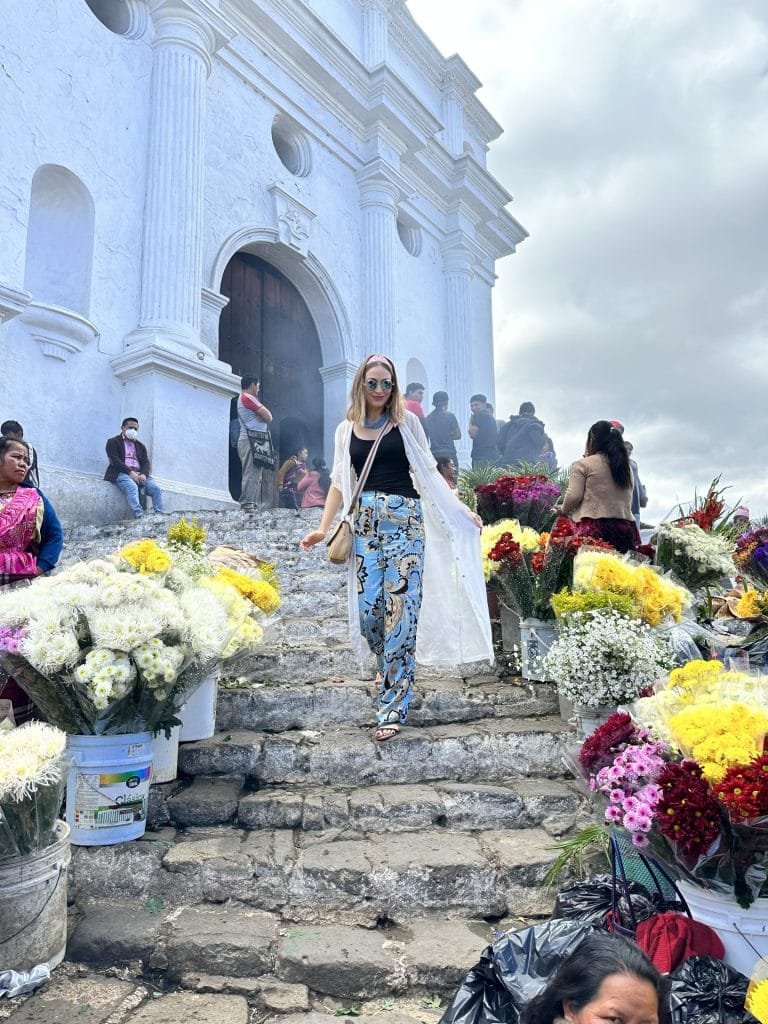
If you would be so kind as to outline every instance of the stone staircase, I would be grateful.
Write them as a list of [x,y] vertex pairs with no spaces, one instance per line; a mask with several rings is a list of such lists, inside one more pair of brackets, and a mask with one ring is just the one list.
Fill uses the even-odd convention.
[[[320,513],[277,511],[258,516],[214,512],[198,515],[212,543],[228,543],[275,561],[284,589],[283,611],[257,655],[226,667],[218,705],[217,734],[210,740],[181,745],[178,781],[152,787],[149,830],[143,840],[110,847],[76,848],[71,869],[72,929],[68,960],[129,971],[130,976],[185,990],[244,994],[254,1013],[289,1013],[379,1000],[421,1000],[420,1015],[452,994],[487,942],[493,927],[510,927],[550,911],[553,896],[540,884],[553,858],[552,843],[574,827],[582,798],[565,778],[561,755],[572,737],[557,715],[556,696],[546,684],[526,684],[486,665],[420,674],[408,724],[396,740],[376,745],[371,738],[373,686],[353,659],[347,640],[345,578],[321,553],[302,554],[297,542]],[[68,537],[67,559],[103,554],[138,536],[160,535],[168,521],[157,517],[119,527],[79,528]]]

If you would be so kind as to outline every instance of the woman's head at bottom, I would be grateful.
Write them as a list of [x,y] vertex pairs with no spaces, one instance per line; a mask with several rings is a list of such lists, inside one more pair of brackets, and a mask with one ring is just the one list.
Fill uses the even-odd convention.
[[0,440],[0,483],[18,485],[23,481],[29,467],[29,454],[26,445],[22,442],[3,436]]
[[551,1024],[560,1017],[571,1024],[664,1024],[668,1021],[665,983],[660,974],[636,944],[620,936],[595,933],[587,937],[576,950],[562,965],[544,990],[525,1007],[520,1024]]

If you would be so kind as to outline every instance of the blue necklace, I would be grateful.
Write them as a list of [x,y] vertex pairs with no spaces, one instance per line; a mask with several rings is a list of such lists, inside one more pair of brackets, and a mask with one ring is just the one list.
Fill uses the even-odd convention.
[[388,413],[384,412],[379,418],[372,422],[365,418],[364,423],[365,428],[374,430],[383,427],[389,418]]

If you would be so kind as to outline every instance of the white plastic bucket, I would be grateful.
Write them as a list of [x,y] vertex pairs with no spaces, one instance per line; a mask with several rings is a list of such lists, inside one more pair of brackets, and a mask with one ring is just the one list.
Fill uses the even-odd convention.
[[220,670],[217,668],[209,674],[180,710],[177,716],[181,722],[180,742],[186,742],[207,739],[213,736],[215,732],[216,714],[216,705]]
[[749,909],[742,909],[734,898],[730,898],[681,880],[677,883],[694,919],[711,927],[717,932],[725,947],[725,962],[749,978],[757,962],[763,957],[768,957],[768,898],[756,899]]
[[145,832],[150,781],[152,776],[152,746],[150,732],[112,736],[73,735],[67,737],[67,747],[73,760],[67,778],[66,818],[71,830],[71,842],[75,845],[109,845],[140,837]]
[[169,782],[177,779],[178,769],[178,751],[180,732],[180,726],[173,726],[168,739],[164,730],[152,736],[152,784]]
[[521,670],[522,677],[529,680],[538,681],[546,681],[546,676],[539,666],[538,659],[547,653],[555,639],[556,632],[554,623],[531,618],[520,620]]
[[71,857],[69,827],[61,820],[56,827],[56,840],[43,851],[0,861],[0,966],[2,970],[28,971],[38,964],[47,963],[51,970],[62,961],[65,954],[67,935],[67,873]]

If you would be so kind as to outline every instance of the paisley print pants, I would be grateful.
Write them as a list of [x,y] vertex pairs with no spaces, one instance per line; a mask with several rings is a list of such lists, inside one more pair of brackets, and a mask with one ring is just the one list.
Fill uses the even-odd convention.
[[421,604],[424,555],[424,527],[420,500],[376,492],[362,494],[355,516],[355,550],[358,602],[361,632],[375,656],[382,679],[376,702],[376,718],[379,725],[405,721],[412,694],[415,666],[415,652],[418,618]]

